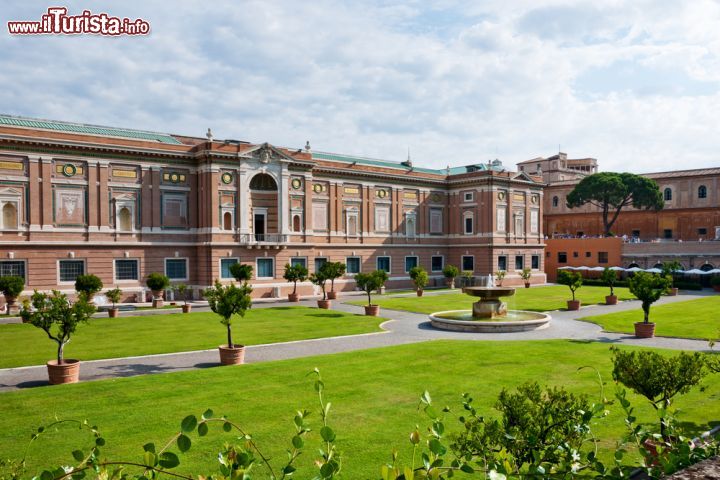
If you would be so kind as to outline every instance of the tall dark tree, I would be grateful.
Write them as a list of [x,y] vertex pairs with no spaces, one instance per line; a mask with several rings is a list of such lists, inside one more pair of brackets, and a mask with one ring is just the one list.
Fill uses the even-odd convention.
[[611,229],[623,208],[629,206],[639,209],[650,210],[661,210],[664,205],[663,197],[657,184],[654,180],[630,173],[601,172],[588,176],[581,180],[567,197],[567,208],[576,208],[589,203],[601,209],[604,226],[604,236],[612,236]]

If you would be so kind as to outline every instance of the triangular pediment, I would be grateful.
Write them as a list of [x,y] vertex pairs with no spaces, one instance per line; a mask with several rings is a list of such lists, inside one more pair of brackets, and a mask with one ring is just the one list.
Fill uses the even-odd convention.
[[295,163],[299,162],[304,163],[312,163],[307,160],[295,158],[282,150],[266,142],[266,143],[256,145],[244,151],[241,155],[241,158],[252,159],[264,164],[275,162],[288,163],[290,162]]
[[534,179],[524,172],[519,172],[511,178],[514,180],[521,180],[536,183]]
[[10,196],[14,197],[21,196],[23,192],[19,189],[12,187],[0,187],[0,196],[2,196],[6,197]]

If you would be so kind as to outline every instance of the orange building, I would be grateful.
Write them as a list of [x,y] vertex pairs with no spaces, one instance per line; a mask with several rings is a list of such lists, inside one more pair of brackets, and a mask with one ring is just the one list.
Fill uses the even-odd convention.
[[557,278],[557,269],[566,266],[578,267],[582,266],[593,267],[602,267],[623,266],[622,254],[623,244],[622,239],[615,237],[610,238],[586,238],[550,239],[546,240],[545,259],[545,265],[548,281],[555,282]]

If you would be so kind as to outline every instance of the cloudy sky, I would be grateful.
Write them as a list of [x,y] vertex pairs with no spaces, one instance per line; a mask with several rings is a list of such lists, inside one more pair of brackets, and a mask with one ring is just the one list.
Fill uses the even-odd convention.
[[[419,1],[195,1],[51,2],[4,0],[0,9],[3,31],[0,35],[0,113],[203,136],[209,126],[216,136],[300,148],[308,139],[314,149],[402,161],[409,147],[415,165],[441,167],[501,159],[506,165],[563,150],[572,158],[597,157],[602,170],[645,172],[720,165],[720,3],[707,0],[556,1],[552,0]],[[10,20],[38,20],[47,7],[61,3],[77,15],[84,9],[149,21],[152,31],[148,37],[10,37],[4,24]]]

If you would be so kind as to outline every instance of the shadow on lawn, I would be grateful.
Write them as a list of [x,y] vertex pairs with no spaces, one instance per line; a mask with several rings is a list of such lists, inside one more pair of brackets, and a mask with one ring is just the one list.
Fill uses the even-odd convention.
[[3,387],[15,387],[20,389],[29,388],[33,388],[41,386],[46,386],[50,383],[46,380],[35,380],[31,381],[21,382],[15,385],[0,385]]
[[100,369],[111,372],[113,376],[120,377],[128,377],[138,375],[167,372],[181,369],[173,366],[163,366],[135,363],[137,364],[132,364],[112,365],[100,367]]
[[306,315],[309,316],[324,318],[340,318],[344,316],[343,314],[339,313],[311,313]]

